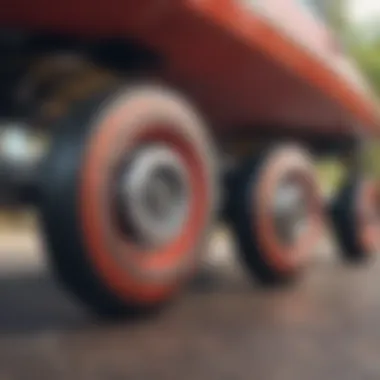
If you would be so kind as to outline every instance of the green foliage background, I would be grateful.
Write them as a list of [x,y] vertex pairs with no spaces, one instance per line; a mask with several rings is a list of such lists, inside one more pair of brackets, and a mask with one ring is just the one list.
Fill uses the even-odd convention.
[[[352,25],[347,22],[343,22],[343,26],[341,30],[344,35],[348,52],[353,56],[362,72],[366,77],[370,86],[378,97],[380,96],[380,17],[375,15],[362,24]],[[380,178],[380,141],[372,141],[368,144],[367,155],[365,158],[366,169],[378,178]],[[340,0],[341,4],[340,12],[344,15],[347,0]],[[380,99],[379,106],[380,108]]]
[[375,15],[360,23],[354,23],[349,21],[348,16],[348,0],[324,0],[327,5],[327,11],[330,23],[333,28],[339,34],[341,41],[343,41],[348,53],[352,55],[357,62],[360,68],[366,76],[375,91],[380,96],[380,16]]
[[[325,5],[330,24],[338,35],[348,54],[352,56],[376,95],[380,98],[380,16],[374,16],[364,22],[356,24],[350,22],[347,16],[348,5],[348,0],[323,0]],[[324,161],[317,167],[320,171],[323,185],[327,192],[336,187],[342,177],[342,167],[338,162]],[[371,140],[366,147],[364,160],[365,170],[377,178],[380,178],[380,142]]]

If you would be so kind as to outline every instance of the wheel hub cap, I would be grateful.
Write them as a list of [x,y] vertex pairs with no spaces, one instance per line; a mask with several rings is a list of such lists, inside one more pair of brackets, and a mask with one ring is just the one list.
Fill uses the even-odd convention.
[[185,164],[179,154],[172,149],[161,145],[150,145],[138,151],[122,173],[120,184],[120,194],[122,218],[134,236],[144,245],[155,246],[164,244],[178,236],[188,216],[190,194],[188,173]]
[[292,181],[286,181],[279,186],[276,193],[274,204],[274,213],[275,227],[280,238],[283,241],[287,244],[292,244],[297,240],[304,230],[307,224],[308,216],[307,204],[304,190],[299,184]]

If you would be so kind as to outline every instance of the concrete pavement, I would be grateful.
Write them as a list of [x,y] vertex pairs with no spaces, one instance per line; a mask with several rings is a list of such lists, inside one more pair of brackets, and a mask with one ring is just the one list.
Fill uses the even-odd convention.
[[313,264],[297,284],[285,289],[265,291],[250,281],[236,259],[236,249],[227,231],[219,230],[214,233],[206,260],[200,273],[183,296],[154,318],[113,324],[102,323],[87,313],[61,290],[50,274],[44,260],[43,245],[37,234],[25,232],[11,237],[9,232],[0,235],[0,380],[21,379],[87,380],[204,379],[312,380],[331,379],[337,380],[380,379],[380,264],[376,262],[369,266],[349,267],[332,256],[333,250],[327,241],[322,244]]

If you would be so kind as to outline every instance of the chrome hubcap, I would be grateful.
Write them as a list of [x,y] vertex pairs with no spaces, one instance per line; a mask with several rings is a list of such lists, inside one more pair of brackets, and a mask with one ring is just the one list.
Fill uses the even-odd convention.
[[292,244],[300,237],[307,225],[308,219],[308,208],[305,191],[300,184],[293,181],[284,181],[278,188],[276,194],[274,204],[274,218],[276,231],[281,240],[286,244]]
[[140,243],[151,246],[156,246],[164,244],[178,236],[187,218],[189,210],[190,188],[188,174],[185,164],[180,155],[168,147],[161,145],[150,145],[138,151],[122,173],[120,184],[121,216],[123,220]]

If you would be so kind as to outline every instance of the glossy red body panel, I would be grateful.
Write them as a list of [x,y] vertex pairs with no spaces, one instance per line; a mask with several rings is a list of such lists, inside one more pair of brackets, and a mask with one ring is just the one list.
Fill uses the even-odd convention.
[[150,46],[164,58],[165,70],[163,74],[189,93],[215,126],[226,129],[238,126],[268,125],[297,127],[315,133],[335,133],[352,134],[355,127],[359,125],[368,132],[375,133],[379,132],[379,119],[376,105],[371,95],[362,89],[361,79],[358,75],[339,50],[335,40],[317,19],[296,4],[296,0],[123,0],[67,0],[63,1],[43,0],[34,0],[26,5],[25,0],[1,0],[0,26],[69,33],[82,36],[131,36]]

